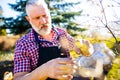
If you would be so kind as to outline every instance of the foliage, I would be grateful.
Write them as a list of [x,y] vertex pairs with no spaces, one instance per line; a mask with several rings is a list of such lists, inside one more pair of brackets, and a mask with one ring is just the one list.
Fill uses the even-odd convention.
[[6,29],[9,29],[10,30],[9,34],[21,34],[25,32],[26,30],[30,28],[30,25],[25,18],[25,16],[22,15],[18,16],[15,20],[13,17],[4,19],[6,24]]
[[74,33],[78,31],[79,32],[86,30],[87,29],[77,28],[79,27],[76,27],[80,25],[73,20],[75,20],[75,16],[80,16],[82,11],[74,11],[70,9],[75,8],[75,5],[79,5],[80,3],[79,2],[73,3],[64,1],[66,0],[62,0],[54,1],[54,2],[51,0],[46,0],[47,3],[52,5],[49,5],[49,9],[51,9],[52,22],[53,22],[55,26],[57,26],[62,27],[67,29],[68,33],[69,33],[73,36],[76,36],[78,34]]
[[113,62],[112,68],[109,72],[107,76],[107,80],[120,80],[120,64],[119,66],[120,62],[120,56],[117,56],[115,60]]
[[93,44],[98,42],[102,42],[106,44],[108,48],[109,47],[115,54],[119,55],[117,54],[120,54],[120,38],[119,37],[115,39],[119,40],[118,41],[118,43],[116,43],[116,40],[112,37],[113,38],[108,38],[98,35],[92,34],[95,36],[89,37],[82,34],[80,35],[75,36],[76,39],[84,39],[89,41]]
[[[86,29],[82,29],[75,26],[79,26],[79,24],[75,22],[75,16],[80,16],[82,11],[76,11],[70,10],[75,7],[75,6],[81,4],[78,2],[75,3],[71,2],[67,2],[64,0],[45,0],[48,5],[48,7],[50,10],[51,15],[52,17],[52,21],[53,25],[65,28],[67,28],[67,29],[69,33],[74,35],[75,30],[78,31],[83,31]],[[17,0],[15,4],[9,4],[10,7],[14,10],[20,13],[20,15],[15,18],[15,19],[11,17],[12,18],[4,18],[4,22],[5,22],[7,30],[8,29],[10,29],[10,33],[16,34],[20,34],[25,32],[26,30],[30,28],[30,24],[27,22],[25,18],[26,14],[25,9],[25,5],[27,0]]]
[[0,27],[0,35],[6,35],[7,34],[6,29],[1,29]]
[[[115,44],[117,43],[116,42],[114,38],[107,38],[109,39],[100,40],[101,41],[100,42],[104,42],[116,55],[120,54],[120,44],[119,46],[120,43]],[[90,39],[92,43],[95,42],[93,43],[98,42],[99,42],[100,41],[98,40],[94,39]],[[117,42],[120,42],[120,38],[115,38],[119,41]]]
[[4,29],[5,26],[2,15],[2,9],[0,5],[0,35],[6,35],[7,33],[5,27]]
[[[107,30],[103,33],[106,33],[111,34],[112,38],[113,36],[117,44],[118,41],[117,38],[120,34],[119,35],[120,27],[119,29],[120,25],[119,27],[120,23],[120,18],[115,16],[119,16],[117,9],[119,9],[120,7],[120,3],[119,5],[120,1],[118,0],[86,0],[82,1],[84,0],[79,0],[80,2],[84,4],[89,4],[85,6],[87,7],[86,8],[82,7],[84,8],[80,7],[83,9],[83,13],[85,10],[84,16],[82,17],[86,18],[81,24],[80,22],[81,26],[87,26],[93,28],[91,29],[96,28],[101,30],[98,31],[105,29],[103,30]],[[103,32],[102,30],[101,33]],[[91,13],[92,11],[92,15]],[[111,15],[111,19],[110,17]],[[89,12],[86,12],[87,11]]]
[[19,34],[23,33],[28,29],[30,28],[30,25],[25,18],[26,14],[25,11],[25,7],[26,1],[24,0],[17,0],[16,3],[17,4],[9,4],[11,3],[7,4],[14,10],[20,13],[19,17],[18,15],[17,18],[14,19],[13,17],[8,18],[4,18],[4,21],[6,25],[6,28],[10,30],[10,35],[11,33],[14,34]]

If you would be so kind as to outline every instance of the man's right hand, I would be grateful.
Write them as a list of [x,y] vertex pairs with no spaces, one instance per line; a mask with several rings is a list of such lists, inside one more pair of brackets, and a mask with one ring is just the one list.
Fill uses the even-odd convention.
[[57,59],[53,59],[49,61],[42,65],[46,67],[44,68],[47,70],[45,70],[48,77],[58,79],[71,80],[71,79],[73,76],[72,75],[75,71],[76,69],[75,64],[71,59],[67,58],[55,58]]
[[54,59],[53,59],[45,63],[37,68],[31,72],[19,72],[14,74],[14,80],[45,80],[49,77],[50,78],[58,79],[62,80],[60,79],[65,80],[71,80],[73,77],[72,73],[73,74],[75,72],[76,68],[75,63],[69,58],[56,58]]

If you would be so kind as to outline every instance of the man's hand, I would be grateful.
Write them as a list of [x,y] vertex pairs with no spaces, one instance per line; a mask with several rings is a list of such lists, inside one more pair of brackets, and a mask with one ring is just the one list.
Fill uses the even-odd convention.
[[82,55],[87,56],[89,56],[93,54],[94,50],[92,45],[88,40],[84,40],[82,39],[80,40],[76,40],[75,42],[75,46],[76,44],[77,48],[79,48]]
[[73,75],[72,75],[75,71],[77,67],[76,67],[74,62],[69,58],[55,58],[57,59],[53,59],[45,63],[37,68],[31,72],[19,72],[14,74],[14,80],[46,80],[48,77],[51,78],[62,80],[71,80],[73,77]]
[[71,59],[67,58],[55,58],[57,59],[53,59],[42,65],[42,66],[46,67],[43,69],[47,69],[45,70],[48,77],[51,78],[60,79],[69,80],[73,78],[72,74],[74,73],[76,69],[75,64]]

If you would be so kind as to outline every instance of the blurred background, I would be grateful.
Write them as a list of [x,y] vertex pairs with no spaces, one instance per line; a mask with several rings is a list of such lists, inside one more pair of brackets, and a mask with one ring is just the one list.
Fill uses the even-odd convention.
[[[53,26],[58,26],[66,29],[73,37],[77,38],[86,39],[90,41],[93,44],[97,42],[103,42],[117,55],[115,60],[113,61],[114,63],[112,68],[106,76],[108,80],[120,80],[120,57],[119,59],[120,51],[120,4],[120,0],[72,0],[74,1],[68,0],[45,0],[47,3],[51,13]],[[13,78],[13,68],[14,52],[15,44],[18,39],[23,35],[28,32],[31,27],[29,23],[26,21],[25,16],[26,16],[25,9],[25,5],[27,0],[1,0],[0,3],[0,80],[3,80],[3,78],[10,78],[7,80],[12,80]]]

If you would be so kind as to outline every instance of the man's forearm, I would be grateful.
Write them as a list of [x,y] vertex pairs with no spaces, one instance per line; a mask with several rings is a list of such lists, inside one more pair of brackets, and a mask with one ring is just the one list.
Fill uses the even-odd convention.
[[42,66],[41,66],[37,68],[31,72],[29,73],[21,73],[23,72],[19,73],[16,73],[14,79],[15,80],[46,80],[47,76],[46,72],[45,68],[46,69],[43,64]]

